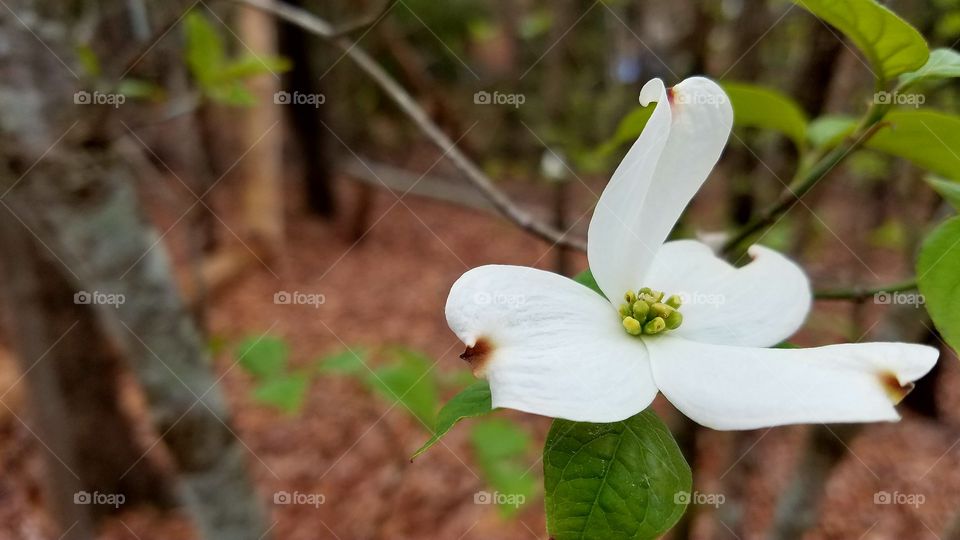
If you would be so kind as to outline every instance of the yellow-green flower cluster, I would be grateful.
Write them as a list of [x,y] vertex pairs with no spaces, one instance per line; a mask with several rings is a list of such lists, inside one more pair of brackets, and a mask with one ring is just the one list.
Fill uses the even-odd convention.
[[624,303],[620,306],[619,311],[623,326],[627,333],[635,336],[642,335],[653,335],[678,328],[684,319],[679,311],[681,304],[680,296],[672,295],[665,299],[665,293],[645,287],[637,291],[627,291],[624,296]]

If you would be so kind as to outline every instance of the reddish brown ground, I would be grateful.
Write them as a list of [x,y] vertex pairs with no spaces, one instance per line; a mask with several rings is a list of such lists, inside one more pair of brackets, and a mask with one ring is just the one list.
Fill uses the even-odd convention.
[[[392,193],[377,191],[369,232],[358,244],[345,237],[343,223],[330,225],[305,217],[291,187],[287,242],[280,259],[246,274],[215,301],[209,312],[210,332],[234,345],[241,337],[267,332],[290,340],[296,365],[306,366],[324,354],[355,346],[401,343],[427,352],[445,373],[466,369],[457,357],[463,349],[445,325],[443,309],[447,289],[465,269],[491,262],[551,267],[554,252],[495,217],[409,196],[400,204]],[[473,493],[484,488],[462,429],[456,429],[438,446],[412,464],[405,459],[424,441],[426,432],[416,421],[345,379],[324,378],[312,388],[303,413],[292,417],[273,412],[249,400],[251,380],[224,351],[214,361],[234,410],[236,434],[248,450],[250,471],[270,516],[274,537],[285,540],[340,539],[504,539],[545,538],[541,499],[534,501],[514,520],[502,520],[491,507],[473,504]],[[936,538],[960,503],[960,418],[950,414],[941,425],[911,416],[898,424],[870,426],[855,442],[829,483],[824,514],[810,538]],[[701,492],[726,493],[734,478],[746,483],[747,502],[728,499],[716,513],[722,524],[707,517],[696,522],[698,537],[732,538],[725,525],[742,512],[744,538],[762,538],[778,493],[785,487],[804,427],[736,434],[703,431],[695,479]],[[0,538],[43,538],[39,491],[44,450],[18,422],[0,426]],[[134,509],[107,524],[105,539],[145,539],[190,538],[185,518]],[[830,237],[831,246],[814,253],[807,262],[814,275],[835,284],[855,274],[856,261]],[[841,339],[844,309],[834,304],[817,315],[815,343]],[[327,302],[320,307],[277,305],[271,301],[277,290],[323,293]],[[327,500],[320,507],[271,504],[276,490],[323,493]],[[873,504],[875,491],[923,494],[926,502],[918,507]],[[507,413],[532,431],[538,444],[544,439],[550,420],[529,415]],[[705,222],[711,221],[713,192],[707,191],[696,205]],[[944,385],[956,386],[960,375],[954,359],[946,359]],[[580,188],[574,219],[589,207],[590,195]],[[829,207],[822,215],[841,236],[856,232],[833,221]],[[529,455],[530,475],[543,477],[536,449]],[[904,270],[884,264],[879,281],[897,277]],[[519,187],[523,200],[538,202],[530,187]],[[941,402],[948,411],[957,400],[944,390]],[[226,222],[231,224],[229,202],[221,201]],[[184,232],[174,229],[169,240],[176,245]],[[657,407],[670,417],[670,406],[658,401]],[[161,229],[173,222],[165,217]]]

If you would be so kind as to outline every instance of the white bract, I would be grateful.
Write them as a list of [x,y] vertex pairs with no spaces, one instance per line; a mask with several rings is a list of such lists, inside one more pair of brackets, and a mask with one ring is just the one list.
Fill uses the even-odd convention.
[[[754,244],[748,251],[753,260],[739,269],[717,257],[707,245],[691,240],[664,242],[679,217],[718,160],[732,127],[732,109],[722,89],[709,79],[693,77],[668,90],[658,78],[647,83],[640,92],[641,105],[657,102],[647,125],[614,174],[600,198],[588,230],[588,265],[606,299],[579,283],[554,273],[524,267],[493,265],[470,269],[453,286],[446,305],[447,323],[468,348],[464,355],[476,374],[489,379],[493,405],[574,421],[609,422],[624,420],[648,407],[659,390],[684,414],[703,425],[717,429],[747,429],[797,423],[891,421],[900,419],[894,407],[916,380],[933,368],[939,353],[932,347],[901,343],[842,344],[806,349],[770,349],[800,329],[811,307],[812,295],[808,278],[796,264],[772,250]],[[624,293],[636,294],[643,287],[681,298],[682,324],[641,329],[626,318]],[[646,305],[638,318],[643,326]]]

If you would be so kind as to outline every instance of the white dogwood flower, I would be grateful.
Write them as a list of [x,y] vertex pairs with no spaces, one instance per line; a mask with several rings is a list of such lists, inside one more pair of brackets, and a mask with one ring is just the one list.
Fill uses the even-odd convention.
[[489,379],[493,405],[574,421],[609,422],[624,420],[648,407],[659,390],[682,412],[702,425],[717,429],[748,429],[795,423],[892,421],[900,418],[894,407],[916,380],[931,370],[940,352],[931,347],[901,343],[842,344],[806,349],[770,349],[800,329],[812,305],[812,292],[807,276],[796,264],[772,250],[754,244],[748,251],[753,260],[739,269],[717,257],[709,247],[695,240],[664,241],[679,217],[718,160],[732,127],[732,110],[726,95],[715,82],[696,76],[668,90],[658,78],[647,83],[640,92],[640,103],[657,102],[644,130],[613,175],[598,202],[588,232],[588,260],[594,277],[605,298],[573,280],[553,273],[525,267],[493,265],[470,269],[453,286],[446,305],[447,323],[468,348],[462,356],[477,375]]

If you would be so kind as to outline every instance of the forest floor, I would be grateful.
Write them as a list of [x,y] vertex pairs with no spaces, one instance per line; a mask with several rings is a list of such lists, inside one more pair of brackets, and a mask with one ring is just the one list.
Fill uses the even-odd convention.
[[[346,378],[324,377],[313,384],[300,414],[281,414],[250,399],[253,381],[236,363],[231,351],[242,338],[268,333],[289,341],[293,365],[307,368],[322,356],[349,348],[400,344],[425,352],[443,373],[463,372],[462,347],[446,325],[443,313],[447,289],[467,268],[497,262],[551,268],[557,252],[495,216],[417,197],[376,190],[367,232],[359,243],[345,233],[348,216],[330,224],[306,215],[296,186],[290,186],[286,242],[280,258],[258,266],[233,283],[208,306],[207,321],[212,338],[227,345],[215,356],[214,367],[234,412],[234,428],[248,454],[249,467],[277,539],[463,539],[506,540],[546,538],[542,495],[528,502],[514,518],[504,520],[493,507],[474,503],[474,493],[486,489],[470,452],[465,429],[455,429],[438,446],[412,463],[407,459],[427,438],[427,430],[410,416]],[[960,413],[947,413],[937,422],[906,411],[902,423],[866,426],[828,482],[823,514],[808,537],[815,539],[863,538],[867,539],[938,538],[960,504]],[[735,434],[701,430],[694,478],[698,492],[724,495],[723,505],[699,507],[694,526],[696,538],[761,538],[772,521],[775,501],[788,484],[807,427],[791,427]],[[6,417],[0,427],[0,539],[45,539],[40,490],[45,450],[20,421]],[[179,514],[132,508],[107,521],[102,538],[154,540],[192,537],[187,519]],[[857,262],[833,239],[803,259],[815,280],[822,275],[836,283],[858,276]],[[850,339],[840,322],[848,313],[846,305],[818,304],[817,320],[799,341],[818,344]],[[503,413],[529,429],[536,441],[529,456],[529,472],[542,484],[539,450],[551,420],[507,411]],[[957,411],[960,370],[955,360],[944,356],[938,396],[942,411]],[[588,189],[577,185],[571,215],[581,233],[589,221],[590,191],[599,193],[600,183]],[[319,306],[274,304],[273,295],[280,290],[323,294],[326,302]],[[271,504],[275,491],[324,494],[324,503],[320,506]],[[236,186],[227,185],[215,208],[228,225],[235,223]],[[883,269],[876,281],[891,281],[906,272],[882,253],[865,261]],[[876,492],[923,495],[923,504],[875,504]],[[828,207],[822,214],[842,239],[856,233],[855,224],[835,223]],[[510,186],[522,201],[535,203],[538,191],[530,185]],[[172,225],[179,209],[160,210],[155,218],[161,231]],[[660,397],[655,405],[665,418],[675,420],[676,412]],[[176,249],[187,229],[173,228],[167,241]],[[352,186],[341,185],[345,212],[351,209]],[[709,204],[697,204],[697,215],[712,220]],[[571,268],[584,268],[584,257],[573,255]],[[707,191],[701,198],[720,197]]]

